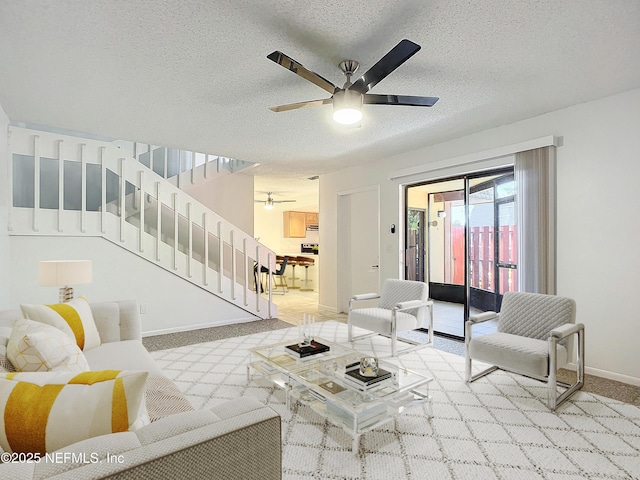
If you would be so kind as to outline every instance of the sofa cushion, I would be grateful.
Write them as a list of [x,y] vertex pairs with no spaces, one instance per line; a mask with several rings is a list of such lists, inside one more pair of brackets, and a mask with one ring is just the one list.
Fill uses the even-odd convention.
[[0,326],[0,373],[12,372],[15,371],[15,368],[8,358],[7,355],[7,345],[11,334],[12,328],[8,327],[4,327]]
[[0,376],[0,446],[7,452],[30,452],[44,454],[88,438],[111,433],[135,430],[144,425],[144,393],[148,372],[134,371],[105,370],[96,372],[70,373],[41,373],[37,372],[11,373]]
[[[349,321],[352,325],[387,335],[391,335],[391,329],[392,311],[387,309],[375,307],[371,308],[355,309],[349,312]],[[397,332],[411,330],[419,327],[417,318],[415,316],[405,312],[396,312],[396,324]]]
[[[469,344],[469,353],[471,357],[485,363],[496,365],[503,368],[530,375],[545,377],[549,374],[549,346],[548,341],[500,332],[496,332],[473,338]],[[558,368],[565,366],[568,360],[567,349],[562,345],[557,343],[557,363]]]
[[162,371],[140,341],[136,340],[128,340],[119,342],[105,343],[97,348],[83,352],[89,364],[91,370],[115,369],[122,370],[145,370],[152,374],[163,375]]
[[91,308],[92,314],[102,343],[116,342],[121,340],[120,331],[120,312],[118,303],[114,302],[102,302],[100,303],[92,303]]
[[171,380],[164,376],[160,375],[150,375],[147,380],[146,397],[146,407],[150,422],[152,422],[173,414],[194,410],[193,406],[182,392]]
[[88,350],[97,347],[102,343],[89,305],[86,298],[79,297],[66,303],[46,305],[21,305],[22,311],[25,317],[37,321],[56,327],[70,336],[82,350]]
[[16,370],[26,372],[44,372],[54,370],[61,370],[78,373],[89,370],[89,365],[82,352],[72,339],[61,331],[49,325],[26,319],[21,319],[16,321],[11,333],[6,349],[8,358]]

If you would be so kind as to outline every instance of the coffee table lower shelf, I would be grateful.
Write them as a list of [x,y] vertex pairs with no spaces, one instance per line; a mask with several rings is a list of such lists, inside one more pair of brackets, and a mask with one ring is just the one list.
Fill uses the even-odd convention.
[[[352,437],[352,451],[355,455],[359,453],[360,440],[361,435],[379,427],[395,419],[395,417],[404,411],[415,406],[423,404],[430,399],[428,393],[424,393],[416,390],[405,392],[405,402],[397,406],[382,404],[385,410],[377,416],[373,416],[361,422],[359,416],[343,409],[345,414],[341,416],[335,414],[335,407],[333,413],[327,410],[327,403],[332,401],[322,401],[315,398],[310,394],[308,390],[300,392],[286,385],[287,404],[290,409],[291,401],[291,396],[299,402],[308,406],[321,416],[342,429]],[[429,411],[429,417],[431,417],[431,411]]]

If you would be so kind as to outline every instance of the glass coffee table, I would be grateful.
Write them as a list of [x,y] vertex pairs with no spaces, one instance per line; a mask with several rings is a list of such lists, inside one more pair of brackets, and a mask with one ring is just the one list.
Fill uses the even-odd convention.
[[286,404],[289,409],[293,398],[307,405],[323,417],[342,428],[353,437],[352,449],[357,455],[361,435],[393,419],[406,409],[426,403],[429,408],[428,413],[431,417],[428,388],[432,378],[415,372],[383,360],[379,361],[379,367],[391,373],[390,378],[368,388],[352,382],[346,373],[347,366],[359,362],[361,358],[368,355],[344,346],[316,337],[316,341],[331,347],[328,352],[303,359],[295,358],[285,352],[285,346],[293,344],[295,340],[250,349],[250,359],[247,368],[247,381],[251,381],[251,370],[259,373],[273,383],[283,388],[286,395]]

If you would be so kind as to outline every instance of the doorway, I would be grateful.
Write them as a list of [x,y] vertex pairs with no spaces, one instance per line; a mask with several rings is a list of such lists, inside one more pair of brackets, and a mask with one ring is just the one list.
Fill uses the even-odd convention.
[[372,188],[339,194],[338,199],[338,229],[342,233],[339,238],[337,266],[338,270],[338,311],[343,312],[348,312],[350,298],[355,294],[380,292],[379,260],[379,192],[377,188]]
[[425,280],[425,262],[426,242],[425,233],[426,209],[420,208],[408,208],[407,213],[407,226],[406,237],[407,241],[405,271],[405,279],[424,282]]
[[[499,311],[504,292],[517,290],[517,244],[515,218],[515,192],[512,167],[503,169],[405,186],[405,217],[407,228],[405,234],[405,279],[429,282],[429,297],[435,301],[434,329],[437,334],[458,338],[464,338],[464,324],[471,314],[490,310]],[[426,218],[419,216],[422,210]]]

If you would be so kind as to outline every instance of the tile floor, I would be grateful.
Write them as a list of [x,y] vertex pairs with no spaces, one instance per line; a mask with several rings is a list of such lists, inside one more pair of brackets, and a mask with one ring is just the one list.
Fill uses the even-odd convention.
[[347,319],[347,314],[337,313],[328,309],[324,309],[318,306],[318,292],[302,292],[299,290],[290,289],[288,293],[284,294],[272,295],[273,301],[278,307],[278,319],[297,326],[297,322],[302,319],[304,313],[310,314],[316,317],[316,321],[334,320],[346,323]]

